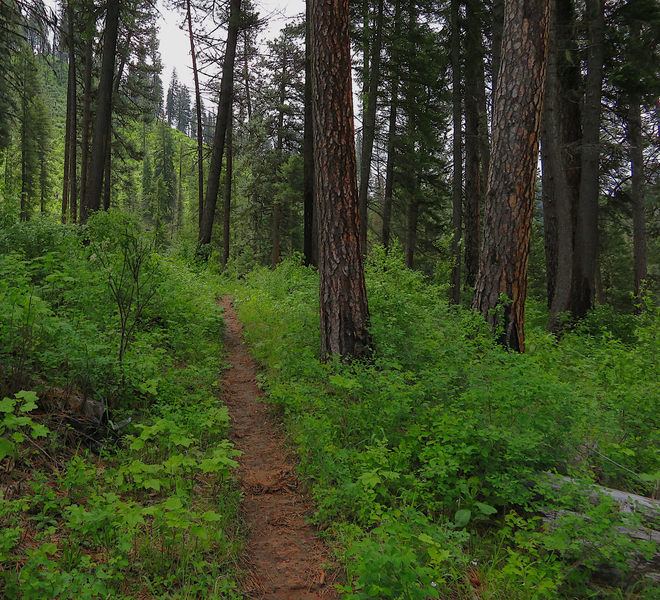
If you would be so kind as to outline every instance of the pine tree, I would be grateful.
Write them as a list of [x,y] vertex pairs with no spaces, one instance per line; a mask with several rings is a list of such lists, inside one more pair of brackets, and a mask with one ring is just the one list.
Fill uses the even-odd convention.
[[507,347],[520,352],[524,352],[524,312],[527,288],[527,271],[535,180],[544,86],[549,18],[549,0],[510,0],[505,6],[501,67],[494,102],[492,153],[490,164],[484,220],[484,231],[473,305],[497,331],[498,341]]
[[352,111],[349,20],[349,0],[338,0],[332,3],[314,0],[311,7],[311,30],[315,172],[316,176],[315,188],[316,204],[319,208],[319,263],[320,285],[321,353],[323,359],[333,355],[347,359],[368,357],[370,353],[369,316],[362,258],[359,240],[359,221],[357,197],[357,180]]

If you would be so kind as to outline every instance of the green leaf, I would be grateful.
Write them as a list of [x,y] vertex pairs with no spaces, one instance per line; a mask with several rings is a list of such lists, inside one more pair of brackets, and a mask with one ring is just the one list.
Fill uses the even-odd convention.
[[438,545],[436,541],[427,534],[423,533],[422,533],[417,536],[420,541],[429,545],[434,545],[432,546]]
[[359,481],[367,488],[373,488],[382,482],[382,480],[377,472],[368,472],[364,473],[359,477]]
[[479,510],[482,514],[487,515],[495,514],[498,510],[496,508],[488,504],[480,502],[475,502],[475,505]]
[[31,430],[33,438],[43,437],[47,437],[50,432],[48,428],[41,424],[37,423],[31,423]]
[[460,528],[465,527],[469,522],[471,518],[471,510],[467,509],[461,509],[456,512],[454,518],[455,525]]
[[165,501],[163,505],[167,510],[177,510],[182,508],[183,504],[181,500],[178,496],[172,496]]
[[207,522],[214,522],[222,520],[222,516],[216,512],[212,511],[205,511],[201,516],[202,520],[206,521]]
[[145,445],[145,441],[144,440],[140,438],[135,438],[130,445],[130,449],[134,451],[139,451],[143,449]]
[[206,528],[200,525],[192,525],[190,529],[191,535],[203,540],[207,540],[209,537],[208,532]]
[[9,413],[13,412],[16,403],[16,399],[12,398],[4,397],[0,403],[0,412]]
[[8,455],[14,455],[15,445],[11,441],[5,438],[0,438],[0,460],[4,459]]
[[152,489],[156,491],[160,491],[162,483],[160,479],[152,478],[145,481],[144,480],[143,487],[146,489]]

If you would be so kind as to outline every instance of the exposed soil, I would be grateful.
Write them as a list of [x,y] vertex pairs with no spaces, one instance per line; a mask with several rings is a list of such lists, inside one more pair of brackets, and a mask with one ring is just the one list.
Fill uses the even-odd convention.
[[269,600],[331,600],[339,597],[333,586],[334,575],[326,570],[329,560],[327,549],[316,535],[314,528],[305,518],[313,511],[310,500],[300,488],[295,471],[295,462],[286,450],[283,436],[269,413],[268,407],[261,399],[263,394],[257,385],[257,373],[255,365],[242,340],[242,327],[232,306],[230,296],[221,300],[225,311],[227,360],[229,364],[224,380],[224,400],[231,418],[230,438],[243,455],[238,459],[239,465],[238,474],[244,496],[241,509],[249,529],[246,552],[246,574],[243,591],[251,598]]

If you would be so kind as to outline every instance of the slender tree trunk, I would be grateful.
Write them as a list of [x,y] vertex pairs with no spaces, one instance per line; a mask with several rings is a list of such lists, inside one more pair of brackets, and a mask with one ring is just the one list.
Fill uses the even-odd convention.
[[645,217],[644,180],[644,163],[642,137],[640,104],[637,102],[630,105],[628,115],[628,136],[630,147],[630,157],[632,177],[632,192],[633,240],[634,294],[638,307],[642,307],[644,291],[644,282],[647,276],[647,237]]
[[240,19],[240,12],[241,0],[231,0],[226,50],[221,85],[220,97],[217,116],[205,198],[204,203],[204,211],[199,233],[199,244],[210,244],[215,214],[219,184],[222,167],[222,161],[233,92],[233,79],[234,63]]
[[29,220],[30,215],[29,196],[28,167],[27,163],[28,159],[28,146],[29,142],[28,138],[29,100],[27,95],[26,82],[26,68],[24,65],[23,70],[23,87],[21,91],[21,112],[22,116],[21,125],[21,184],[20,207],[20,213],[19,217],[21,221],[25,222]]
[[245,87],[246,105],[248,120],[249,122],[252,117],[252,106],[250,88],[249,70],[248,53],[248,34],[246,29],[243,36],[244,42],[243,71],[244,83]]
[[[553,93],[553,89],[549,73],[551,68],[549,57],[548,66],[548,75],[546,81],[546,93],[543,112],[543,118],[541,152],[543,220],[546,280],[547,308],[551,308],[553,298],[556,285],[558,243],[557,216],[555,181],[555,161],[553,143],[550,139],[551,132],[549,111],[550,113]],[[551,46],[550,52],[554,51]]]
[[492,97],[494,102],[495,93],[497,85],[501,61],[502,41],[504,18],[505,0],[493,0],[492,5]]
[[314,225],[316,211],[314,204],[314,162],[312,105],[311,56],[310,29],[310,0],[306,4],[305,39],[305,72],[304,105],[303,174],[303,202],[304,216],[303,249],[306,264],[317,266],[318,262],[318,243],[317,230]]
[[192,62],[195,93],[197,124],[198,184],[198,227],[201,228],[201,224],[203,213],[204,198],[203,151],[203,128],[201,108],[201,97],[197,65],[196,53],[194,41],[194,37],[192,25],[191,6],[190,0],[186,0],[186,11],[190,45],[190,50]]
[[111,127],[108,136],[105,157],[103,183],[103,210],[107,212],[109,210],[111,201],[111,175],[112,147],[111,145],[112,131]]
[[[65,130],[65,136],[64,140],[65,146],[64,151],[63,182],[62,195],[61,222],[66,224],[69,213],[69,198],[71,167],[71,157],[72,125],[74,112],[75,96],[75,91],[74,50],[70,46],[68,61],[67,102]],[[68,13],[69,26],[69,30],[72,30],[73,26],[70,15]],[[67,35],[67,41],[70,45],[70,36]]]
[[456,304],[460,303],[461,281],[461,254],[460,243],[462,235],[463,219],[462,176],[463,167],[462,150],[462,109],[461,68],[459,4],[460,0],[451,0],[450,44],[452,75],[452,108],[453,140],[452,145],[453,155],[452,196],[452,226],[453,234],[451,246],[451,254],[453,262],[451,277],[451,301]]
[[485,191],[482,187],[483,180],[482,173],[482,116],[480,104],[480,96],[484,78],[483,53],[481,20],[478,13],[479,3],[475,0],[466,0],[466,28],[465,109],[466,132],[465,139],[465,254],[466,284],[471,287],[475,284],[479,263],[481,205]]
[[[387,143],[387,155],[384,192],[383,197],[383,210],[382,243],[387,253],[390,247],[391,221],[396,152],[397,121],[399,82],[398,74],[395,67],[392,71],[389,120]],[[400,0],[396,0],[394,15],[394,32],[393,39],[396,45],[400,35],[400,15],[401,11]],[[392,63],[395,63],[397,55],[394,47],[390,51]]]
[[70,173],[70,193],[69,204],[70,211],[69,216],[72,223],[77,222],[77,194],[78,190],[77,171],[77,105],[75,39],[73,25],[75,18],[72,5],[69,1],[67,8],[69,23],[68,37],[69,55],[70,53],[69,67],[73,82],[71,115],[70,146],[70,159],[69,163]]
[[[524,310],[527,286],[527,271],[535,181],[546,65],[549,16],[549,0],[509,0],[505,8],[500,76],[497,86],[494,103],[492,153],[490,163],[485,211],[484,234],[481,246],[479,269],[473,305],[497,331],[498,341],[507,347],[520,352],[524,351]],[[501,302],[501,294],[507,295],[507,302]]]
[[376,21],[376,30],[373,44],[371,48],[371,61],[370,74],[367,94],[364,99],[365,106],[361,152],[359,194],[358,198],[360,217],[360,237],[362,249],[365,254],[367,249],[368,211],[368,193],[375,132],[375,127],[378,96],[378,90],[380,83],[380,71],[382,40],[383,16],[384,0],[379,0]]
[[111,133],[113,78],[115,74],[115,61],[120,9],[120,0],[108,0],[107,5],[106,26],[105,26],[101,72],[97,96],[95,124],[91,152],[91,161],[88,175],[86,205],[88,213],[99,210],[101,202],[104,166],[106,158],[106,151]]
[[420,204],[420,199],[419,178],[415,174],[414,181],[413,193],[409,203],[406,218],[406,236],[405,259],[405,267],[412,269],[414,266],[414,258],[417,241],[417,232]]
[[369,315],[362,257],[359,239],[359,221],[351,80],[349,0],[312,0],[311,13],[311,30],[315,167],[316,177],[315,193],[319,214],[320,251],[319,256],[320,290],[321,354],[323,360],[335,354],[346,360],[368,357],[370,353]]
[[593,308],[596,290],[595,282],[598,259],[598,248],[599,242],[598,225],[599,171],[600,145],[599,141],[604,53],[604,29],[603,0],[586,0],[586,17],[588,24],[588,35],[589,49],[588,53],[582,128],[583,134],[581,175],[576,237],[576,258],[574,266],[572,293],[570,308],[574,317],[582,318]]
[[387,154],[383,208],[382,242],[387,252],[390,247],[392,203],[393,204],[394,171],[396,156],[396,133],[398,102],[398,96],[399,82],[398,77],[394,74],[392,82],[392,89],[390,107],[387,149]]
[[47,173],[45,159],[46,154],[45,149],[41,148],[40,151],[40,211],[43,216],[46,212],[45,201],[45,191],[47,183]]
[[[281,182],[281,170],[283,162],[283,139],[284,117],[284,106],[286,99],[286,75],[287,57],[285,48],[283,56],[283,63],[279,88],[279,103],[277,125],[277,131],[276,150],[278,154],[278,160],[279,164],[277,177]],[[273,212],[273,235],[272,258],[273,267],[281,261],[281,234],[282,206],[278,197],[275,197]]]
[[225,189],[223,223],[223,268],[226,268],[230,253],[230,231],[231,209],[232,191],[233,169],[233,113],[231,104],[228,119],[226,146],[227,145],[226,162]]
[[544,228],[549,315],[548,330],[558,332],[562,326],[558,315],[569,310],[573,276],[576,219],[580,180],[580,148],[581,132],[579,98],[580,80],[579,63],[573,59],[577,54],[574,32],[574,19],[573,4],[571,0],[552,0],[550,38],[543,121],[543,182]]
[[92,37],[85,43],[84,72],[83,94],[81,146],[81,167],[80,200],[80,211],[79,218],[81,222],[86,222],[87,218],[87,209],[86,205],[87,189],[87,184],[89,161],[89,146],[90,128],[92,83],[93,43]]
[[[558,320],[559,313],[566,309],[571,290],[573,251],[573,230],[571,212],[570,192],[562,157],[562,137],[560,128],[559,93],[555,28],[552,24],[549,38],[550,44],[546,77],[546,93],[543,114],[543,149],[542,154],[543,172],[544,231],[546,254],[547,287],[549,298],[549,312],[548,330],[557,332],[562,325]],[[551,21],[556,18],[551,14]]]
[[183,223],[183,191],[182,187],[183,175],[183,141],[180,141],[179,156],[178,182],[177,191],[177,207],[176,218],[174,221],[175,225],[172,234],[182,229]]

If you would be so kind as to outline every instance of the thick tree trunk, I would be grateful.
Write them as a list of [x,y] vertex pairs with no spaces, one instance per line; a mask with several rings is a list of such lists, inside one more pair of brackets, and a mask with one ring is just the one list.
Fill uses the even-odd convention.
[[118,31],[120,8],[120,0],[108,0],[107,5],[106,26],[105,26],[101,72],[97,96],[95,121],[91,153],[91,161],[88,174],[86,204],[88,213],[99,210],[101,203],[101,197],[106,150],[111,132],[113,81],[115,73],[115,59]]
[[462,100],[463,94],[461,88],[461,51],[460,20],[459,16],[460,8],[460,0],[451,0],[450,47],[452,75],[452,116],[453,132],[452,153],[453,163],[452,186],[452,227],[453,233],[451,245],[451,254],[453,262],[451,277],[451,301],[455,304],[460,303],[461,283],[461,249],[460,242],[462,237],[463,219],[462,177],[463,169],[462,146]]
[[[545,74],[549,17],[549,0],[510,0],[505,8],[501,65],[494,103],[492,151],[488,180],[483,237],[473,305],[497,331],[498,341],[507,347],[520,352],[524,351],[524,309],[527,287],[527,265],[528,259]],[[507,302],[501,302],[501,294],[507,295]]]
[[599,174],[600,143],[599,143],[604,52],[604,29],[603,0],[586,0],[586,17],[588,24],[588,52],[582,127],[583,136],[579,203],[577,219],[576,250],[571,297],[569,308],[575,318],[583,318],[594,305],[596,290],[595,284],[599,245],[598,224]]
[[201,108],[201,97],[193,32],[190,0],[186,0],[186,12],[190,46],[190,50],[192,62],[195,94],[197,125],[198,183],[198,227],[201,227],[201,223],[203,214],[204,196],[203,157],[203,128]]
[[482,131],[482,110],[480,103],[484,83],[484,73],[481,19],[479,15],[479,3],[475,0],[466,0],[466,38],[465,47],[466,51],[465,82],[465,119],[466,123],[465,146],[465,280],[468,287],[474,286],[478,270],[480,239],[480,219],[484,193],[482,171],[483,158],[482,153],[483,137],[486,132]]
[[359,193],[358,197],[360,218],[360,239],[363,252],[367,251],[368,209],[368,194],[375,133],[375,127],[378,96],[378,90],[380,83],[380,71],[382,40],[383,16],[384,0],[379,0],[376,21],[376,31],[370,53],[372,58],[369,73],[368,92],[364,99],[365,106],[361,149]]
[[233,79],[234,63],[240,19],[240,10],[241,0],[231,0],[230,9],[226,50],[222,76],[220,96],[212,151],[204,205],[204,211],[199,233],[199,244],[210,244],[215,214],[226,135],[231,107],[231,99],[233,95]]
[[313,137],[311,64],[310,21],[310,2],[306,1],[305,39],[305,76],[304,99],[304,129],[303,152],[304,169],[303,194],[304,225],[303,238],[303,250],[306,264],[316,266],[318,262],[318,252],[317,231],[314,225],[316,211],[314,204],[314,160]]
[[316,204],[319,208],[319,250],[321,347],[321,355],[324,360],[333,355],[347,359],[368,357],[370,353],[369,316],[362,256],[359,238],[359,223],[351,80],[350,29],[348,0],[311,0],[311,30],[315,169],[316,175],[315,188]]
[[227,146],[226,161],[225,188],[223,218],[223,268],[225,268],[229,259],[230,249],[230,230],[231,212],[232,190],[233,168],[233,113],[231,104],[228,118],[226,146]]
[[644,282],[647,276],[647,238],[645,216],[644,180],[644,165],[640,106],[638,102],[630,105],[628,115],[628,136],[630,147],[630,157],[632,177],[632,193],[633,237],[634,295],[640,310],[642,306],[644,291]]

